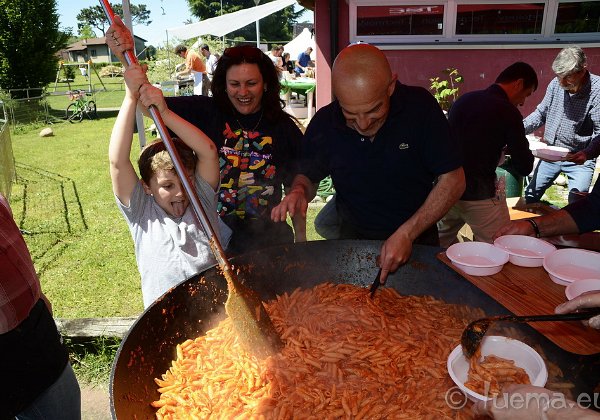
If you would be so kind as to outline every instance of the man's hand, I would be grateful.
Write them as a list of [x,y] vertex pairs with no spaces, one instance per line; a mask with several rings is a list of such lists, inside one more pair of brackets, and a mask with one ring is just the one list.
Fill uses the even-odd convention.
[[127,65],[124,55],[125,51],[134,51],[134,42],[131,33],[118,15],[115,15],[113,23],[106,32],[106,42],[109,47],[122,64]]
[[[528,385],[509,385],[503,389],[501,394],[494,400],[486,401],[478,401],[473,407],[473,414],[476,416],[488,416],[497,420],[503,419],[518,420],[543,419],[544,406],[553,398],[553,393],[545,388]],[[563,394],[556,394],[558,396]]]
[[[600,292],[589,292],[591,293],[586,293],[560,305],[555,308],[555,313],[559,314],[563,314],[577,311],[579,309],[592,308],[596,308],[600,307]],[[600,329],[600,315],[593,317],[588,321],[584,321],[584,323],[595,329]]]
[[306,219],[308,201],[313,198],[316,191],[308,177],[301,174],[297,174],[294,179],[291,186],[280,204],[273,208],[271,214],[271,219],[276,222],[285,222],[287,219],[287,213],[293,219],[297,216]]
[[408,236],[402,229],[399,229],[387,239],[382,246],[378,260],[378,264],[381,269],[381,275],[380,280],[383,285],[386,281],[389,273],[393,273],[402,265],[408,261],[412,252],[413,239]]
[[272,209],[271,215],[271,219],[276,222],[285,222],[287,219],[287,215],[289,212],[290,217],[294,218],[298,214],[305,218],[306,218],[308,203],[304,189],[301,187],[295,187],[282,199],[281,203]]
[[494,240],[501,236],[506,235],[521,235],[534,236],[535,233],[531,224],[524,220],[514,220],[503,226],[494,234],[493,238]]
[[149,83],[146,74],[147,66],[142,66],[135,64],[133,64],[126,69],[124,73],[124,80],[128,90],[137,100],[139,97],[139,91],[142,86]]
[[165,112],[170,112],[167,106],[165,101],[164,96],[161,90],[153,86],[147,82],[147,83],[141,86],[139,90],[140,96],[140,103],[147,108],[151,106],[155,106],[159,113],[164,117]]
[[575,163],[579,165],[584,164],[588,159],[586,155],[583,151],[578,151],[580,152],[572,153],[568,153],[566,156],[565,160]]

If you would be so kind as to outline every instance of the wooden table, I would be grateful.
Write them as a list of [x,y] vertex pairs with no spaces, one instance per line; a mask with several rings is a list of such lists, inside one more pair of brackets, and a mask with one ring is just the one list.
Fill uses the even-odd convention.
[[[491,276],[472,276],[465,273],[453,265],[444,252],[437,254],[437,258],[516,315],[553,314],[556,306],[566,301],[564,291],[565,287],[554,283],[542,267],[528,268],[517,266],[509,262],[505,264],[501,272]],[[576,321],[572,322],[533,322],[528,324],[561,348],[572,353],[583,355],[589,355],[600,353],[600,331],[583,326],[581,322]]]

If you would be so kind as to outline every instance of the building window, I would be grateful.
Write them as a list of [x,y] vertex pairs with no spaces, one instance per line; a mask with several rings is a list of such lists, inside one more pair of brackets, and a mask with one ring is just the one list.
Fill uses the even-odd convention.
[[463,43],[546,43],[558,40],[572,42],[600,42],[600,0],[538,0],[534,2],[528,2],[516,0],[399,0],[396,4],[396,0],[349,0],[349,26],[351,42],[363,41],[376,44]]
[[469,34],[541,34],[544,9],[544,3],[531,3],[527,4],[457,4],[456,34],[462,35]]
[[443,30],[444,5],[394,5],[392,6],[361,6],[357,7],[357,35],[441,35]]
[[581,33],[600,32],[600,2],[593,2],[571,2],[559,3],[556,20],[555,33]]
[[90,53],[91,57],[95,58],[97,57],[97,53],[96,49],[90,49]]

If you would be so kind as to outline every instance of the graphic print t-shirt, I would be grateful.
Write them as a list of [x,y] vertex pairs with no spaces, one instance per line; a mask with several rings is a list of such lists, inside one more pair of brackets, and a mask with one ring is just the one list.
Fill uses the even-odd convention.
[[218,211],[220,216],[235,215],[241,219],[263,217],[268,210],[269,202],[273,197],[279,203],[281,195],[281,183],[277,189],[274,181],[278,169],[273,159],[273,139],[257,130],[235,127],[226,122],[223,134],[224,142],[219,151],[220,158],[221,186],[219,197]]
[[226,220],[234,218],[245,221],[259,219],[270,223],[270,211],[281,201],[283,185],[290,186],[295,174],[300,153],[302,133],[290,118],[285,118],[274,122],[269,120],[261,111],[250,115],[223,115],[212,97],[196,96],[187,97],[169,97],[165,98],[170,109],[205,132],[217,146],[219,153],[221,177],[221,185],[218,197],[218,214]]

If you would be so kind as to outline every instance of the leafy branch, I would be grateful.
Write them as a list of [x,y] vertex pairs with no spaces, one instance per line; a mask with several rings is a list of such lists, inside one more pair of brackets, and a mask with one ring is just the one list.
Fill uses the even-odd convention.
[[431,84],[430,86],[430,90],[442,109],[447,112],[459,95],[459,85],[464,81],[463,77],[456,68],[449,67],[442,71],[446,74],[445,78],[435,77],[430,79]]

